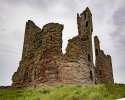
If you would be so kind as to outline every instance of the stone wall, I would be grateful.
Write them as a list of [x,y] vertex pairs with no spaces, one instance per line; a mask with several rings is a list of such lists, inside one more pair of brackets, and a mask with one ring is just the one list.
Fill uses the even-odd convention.
[[36,69],[35,81],[36,83],[34,84],[38,85],[51,84],[58,81],[59,80],[58,73],[59,73],[58,70],[57,60],[61,58],[63,54],[62,53],[62,35],[63,25],[56,23],[48,23],[50,24],[46,24],[43,28],[42,31],[43,35],[42,44],[42,55],[40,59],[40,61],[38,65],[35,69]]
[[62,61],[64,62],[60,62],[60,74],[61,80],[65,83],[73,83],[90,84],[95,83],[95,72],[94,74],[95,68],[93,62],[89,61],[86,50],[84,50],[85,46],[84,48],[84,41],[78,36],[77,36],[72,39],[70,39],[68,45],[66,49],[66,52],[64,56]]
[[58,63],[60,64],[59,71],[60,73],[59,74],[61,81],[61,82],[66,83],[70,83],[85,84],[95,84],[95,67],[92,63],[85,60],[86,59],[82,59],[75,61],[77,60],[73,61],[75,60],[70,60],[68,61],[67,59],[59,62]]
[[96,75],[96,82],[97,84],[100,83],[98,84],[105,83],[113,83],[114,82],[113,77],[112,67],[111,56],[110,55],[106,55],[103,50],[100,49],[100,42],[97,36],[94,37],[95,48],[96,62],[95,61],[96,67],[96,73],[95,71]]

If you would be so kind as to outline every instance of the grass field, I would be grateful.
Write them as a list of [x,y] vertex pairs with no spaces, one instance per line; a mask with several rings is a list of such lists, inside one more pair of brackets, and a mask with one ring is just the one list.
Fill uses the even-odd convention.
[[29,89],[20,89],[8,88],[0,89],[0,100],[113,100],[125,97],[125,85],[121,84],[113,84],[95,85],[71,85],[59,84],[61,85],[49,86],[39,88]]

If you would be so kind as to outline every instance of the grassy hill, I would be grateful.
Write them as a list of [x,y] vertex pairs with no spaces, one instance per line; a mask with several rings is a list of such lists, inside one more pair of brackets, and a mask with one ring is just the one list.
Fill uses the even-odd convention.
[[69,85],[59,84],[61,85],[51,86],[47,86],[39,88],[31,89],[22,89],[6,88],[0,89],[0,100],[114,100],[116,99],[125,97],[125,85],[121,84],[112,84],[94,85]]

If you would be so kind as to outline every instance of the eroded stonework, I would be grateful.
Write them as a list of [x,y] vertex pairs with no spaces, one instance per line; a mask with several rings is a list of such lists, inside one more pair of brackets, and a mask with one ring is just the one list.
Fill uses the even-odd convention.
[[111,56],[110,55],[106,55],[103,50],[100,49],[100,42],[97,36],[94,37],[95,48],[95,52],[96,58],[95,64],[96,68],[95,66],[96,79],[96,83],[98,84],[107,83],[113,83],[114,82],[112,69],[112,65]]
[[92,20],[92,16],[91,12],[88,7],[81,14],[77,14],[78,34],[76,37],[74,37],[68,41],[68,45],[66,49],[66,53],[64,55],[62,52],[62,35],[63,25],[56,23],[51,23],[44,25],[42,29],[36,26],[33,22],[29,20],[26,24],[24,42],[23,50],[22,59],[20,62],[18,70],[14,74],[12,78],[13,83],[12,86],[17,87],[33,87],[42,86],[47,84],[62,83],[68,83],[87,84],[104,83],[113,82],[112,66],[110,55],[106,56],[102,50],[100,50],[99,41],[97,37],[94,38],[95,40],[96,65],[96,68],[93,63],[93,59],[92,40],[92,33],[93,29]]

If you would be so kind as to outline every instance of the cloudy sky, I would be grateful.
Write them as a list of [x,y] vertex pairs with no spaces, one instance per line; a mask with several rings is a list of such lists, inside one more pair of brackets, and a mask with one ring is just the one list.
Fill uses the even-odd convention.
[[73,37],[78,34],[77,27],[76,17],[77,13],[82,13],[83,10],[88,6],[90,9],[92,13],[93,17],[93,28],[94,26],[93,37],[97,34],[99,38],[101,43],[101,48],[106,52],[104,53],[109,54],[112,56],[113,69],[114,78],[115,82],[120,83],[125,83],[125,63],[124,65],[125,59],[125,6],[125,0],[0,0],[0,85],[11,85],[12,83],[11,78],[13,74],[17,69],[19,65],[19,62],[21,59],[23,44],[23,40],[25,28],[25,24],[27,20],[31,20],[35,22],[35,24],[41,28],[46,24],[50,22],[57,22],[63,24],[64,24],[63,37],[63,52],[65,52],[65,47],[66,49],[68,39],[72,38]]

